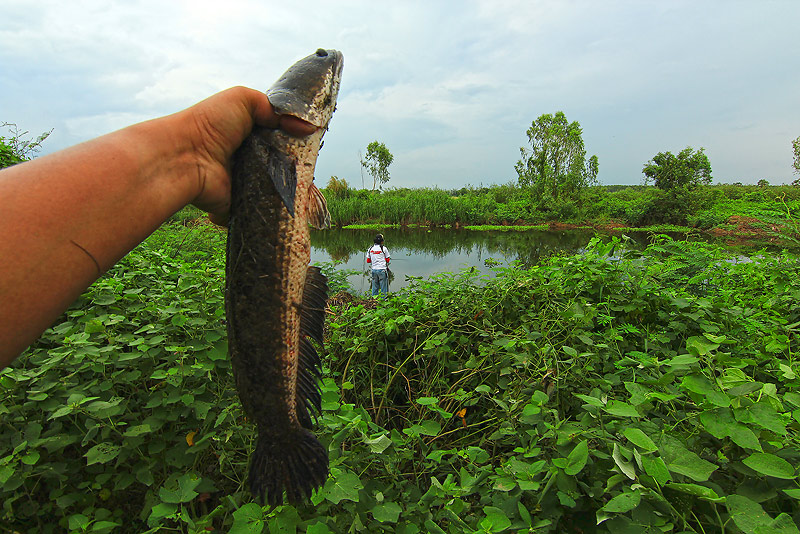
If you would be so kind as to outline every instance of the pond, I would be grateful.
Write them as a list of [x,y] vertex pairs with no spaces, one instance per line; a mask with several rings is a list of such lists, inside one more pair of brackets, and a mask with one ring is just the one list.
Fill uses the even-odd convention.
[[[407,286],[413,276],[425,279],[442,272],[457,272],[474,267],[484,275],[492,272],[485,260],[494,260],[502,266],[510,266],[518,261],[527,266],[536,264],[543,257],[558,253],[572,253],[582,250],[596,233],[590,230],[579,230],[475,231],[460,229],[399,228],[382,230],[391,259],[390,291],[395,291]],[[337,262],[340,269],[351,269],[359,272],[347,278],[350,284],[358,294],[370,291],[371,285],[370,271],[365,260],[367,250],[373,243],[377,230],[330,229],[322,231],[311,231],[311,262]],[[647,233],[635,233],[630,236],[638,246],[645,246],[648,241]]]

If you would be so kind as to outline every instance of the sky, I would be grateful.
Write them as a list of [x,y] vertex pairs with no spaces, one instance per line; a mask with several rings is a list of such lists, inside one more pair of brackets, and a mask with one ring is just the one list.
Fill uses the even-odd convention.
[[338,104],[317,163],[316,180],[323,187],[333,175],[357,188],[373,186],[358,162],[371,141],[383,142],[394,156],[388,188],[437,187],[443,189],[517,182],[514,166],[527,142],[526,129],[542,114],[563,111],[568,120],[581,123],[587,154],[599,156],[599,181],[606,185],[643,183],[642,168],[656,153],[703,147],[712,165],[714,183],[754,183],[763,178],[776,185],[793,181],[791,140],[800,136],[800,38],[797,33],[800,0],[665,0],[607,1],[603,0],[325,1],[106,1],[0,0],[0,123],[9,122],[33,136],[54,129],[38,155],[44,155],[134,123],[176,112],[230,86],[243,85],[266,90],[292,63],[320,48],[339,49],[346,58]]

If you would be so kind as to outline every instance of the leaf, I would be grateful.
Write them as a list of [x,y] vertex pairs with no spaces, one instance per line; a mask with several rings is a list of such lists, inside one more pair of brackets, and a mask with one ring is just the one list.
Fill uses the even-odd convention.
[[159,496],[164,502],[171,503],[180,503],[189,502],[195,498],[199,493],[194,489],[199,485],[202,480],[198,475],[192,473],[188,473],[181,476],[169,487],[162,487],[159,491]]
[[486,506],[483,511],[487,516],[480,522],[480,526],[486,531],[491,532],[500,532],[507,529],[511,526],[511,522],[502,509],[491,506]]
[[695,357],[689,354],[681,354],[671,359],[666,361],[667,365],[672,367],[681,366],[685,366],[693,364],[699,362],[698,358]]
[[689,494],[711,502],[725,502],[725,498],[718,495],[713,489],[695,484],[670,483],[665,486],[674,490]]
[[591,406],[602,407],[604,406],[604,403],[599,399],[595,397],[590,396],[581,394],[575,394],[575,396]]
[[656,480],[659,484],[664,485],[672,479],[668,469],[662,458],[649,455],[641,458],[643,467],[646,474]]
[[94,446],[84,455],[87,459],[87,465],[92,465],[98,463],[106,463],[117,457],[120,453],[121,447],[107,442],[103,442]]
[[140,424],[142,425],[137,425],[129,427],[124,434],[124,436],[129,437],[136,437],[145,434],[149,433],[152,431],[149,424]]
[[641,449],[647,452],[651,452],[657,450],[655,443],[640,429],[633,427],[626,427],[622,434],[632,443]]
[[193,446],[195,442],[194,443],[194,438],[197,434],[199,432],[195,431],[190,431],[186,436],[186,441],[189,447]]
[[796,476],[794,467],[787,461],[775,455],[761,452],[757,452],[752,454],[741,462],[760,474],[782,479],[794,479]]
[[629,492],[623,493],[614,497],[605,504],[601,509],[606,512],[619,513],[625,513],[637,507],[641,500],[641,494],[635,491],[633,492]]
[[771,522],[771,518],[763,509],[759,504],[746,497],[739,495],[729,495],[726,500],[726,505],[733,521],[745,534],[756,534],[758,527],[768,526]]
[[567,457],[567,464],[564,470],[565,474],[573,476],[579,473],[587,463],[588,457],[588,442],[584,440],[577,445],[576,445]]
[[632,463],[628,461],[622,456],[622,452],[617,443],[614,443],[614,446],[612,456],[616,464],[625,476],[632,480],[636,479],[635,469]]
[[392,443],[391,439],[384,433],[374,438],[364,438],[363,442],[368,445],[372,453],[380,454],[384,452]]
[[762,451],[761,445],[758,439],[751,429],[744,425],[737,422],[730,430],[730,437],[732,441],[741,447],[744,448]]
[[605,412],[620,417],[640,417],[640,415],[636,409],[631,405],[624,402],[611,400],[604,409]]
[[715,343],[704,336],[692,336],[687,339],[686,346],[688,351],[695,356],[701,356],[708,355],[719,347],[719,343]]
[[343,500],[349,500],[355,502],[359,502],[358,490],[363,489],[363,484],[355,473],[348,471],[338,473],[335,477],[329,478],[325,485],[324,491],[326,499],[335,504],[337,504]]
[[318,520],[318,522],[308,526],[306,530],[306,534],[332,534],[332,532],[324,522]]
[[777,434],[782,435],[786,434],[785,424],[781,417],[769,403],[765,402],[759,402],[749,407],[747,411],[752,421],[760,426]]
[[382,522],[396,523],[402,510],[400,506],[393,502],[386,502],[376,505],[371,511],[373,516],[377,521]]
[[262,508],[255,503],[246,503],[233,513],[233,524],[229,530],[229,534],[260,534],[263,530],[264,524],[264,520]]
[[435,397],[421,397],[416,399],[416,402],[421,405],[432,405],[437,403],[439,398]]
[[707,481],[710,476],[718,467],[711,463],[702,459],[697,455],[689,450],[685,452],[666,464],[669,470],[676,473],[682,474],[698,482],[702,482]]

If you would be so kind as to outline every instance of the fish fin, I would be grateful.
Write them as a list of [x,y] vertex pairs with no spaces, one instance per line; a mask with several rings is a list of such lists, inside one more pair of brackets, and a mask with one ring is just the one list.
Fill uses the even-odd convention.
[[252,493],[261,503],[265,502],[272,506],[282,504],[284,492],[290,504],[296,504],[310,497],[313,491],[324,484],[328,475],[328,452],[310,430],[299,428],[291,430],[292,436],[283,436],[281,440],[267,439],[259,427],[259,435],[249,468],[248,482]]
[[321,362],[316,350],[308,338],[312,339],[321,345],[323,341],[324,329],[324,312],[327,300],[327,279],[318,267],[308,266],[306,274],[300,316],[300,340],[297,381],[295,402],[298,419],[301,425],[306,428],[312,428],[311,415],[315,418],[321,411],[321,395],[319,384]]
[[331,219],[326,200],[319,188],[312,182],[309,191],[308,218],[310,223],[317,229],[325,229],[330,227],[331,223]]
[[[297,184],[296,166],[294,161],[278,149],[266,138],[255,131],[250,135],[240,149],[251,150],[260,169],[255,170],[254,174],[259,175],[265,171],[271,180],[277,193],[290,215],[294,218],[295,212],[295,196]],[[242,156],[246,155],[245,151]]]

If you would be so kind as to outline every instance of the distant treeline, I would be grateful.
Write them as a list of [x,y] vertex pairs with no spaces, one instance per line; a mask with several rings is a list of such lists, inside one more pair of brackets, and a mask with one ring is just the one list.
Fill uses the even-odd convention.
[[597,186],[586,188],[578,198],[539,198],[528,189],[512,184],[462,188],[456,190],[424,189],[394,189],[383,192],[351,189],[339,180],[324,190],[334,224],[338,226],[373,223],[406,225],[413,224],[428,226],[457,225],[541,224],[555,221],[568,224],[598,224],[612,222],[634,227],[670,224],[709,229],[726,222],[734,215],[756,218],[764,222],[782,222],[800,214],[800,187],[789,186],[723,185],[702,186],[692,190],[663,190],[648,186]]

